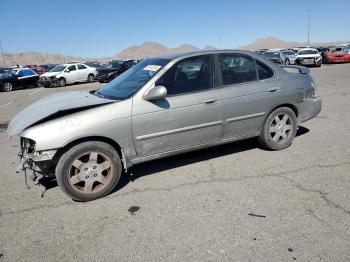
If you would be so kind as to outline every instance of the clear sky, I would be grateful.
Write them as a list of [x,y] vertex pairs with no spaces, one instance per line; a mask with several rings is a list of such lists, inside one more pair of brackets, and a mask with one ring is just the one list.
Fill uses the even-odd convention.
[[132,45],[138,45],[146,41],[152,41],[161,43],[169,47],[175,47],[184,43],[202,47],[209,45],[219,47],[221,38],[221,48],[235,48],[252,42],[258,38],[269,36],[277,37],[287,41],[307,41],[307,10],[311,10],[311,42],[322,41],[350,40],[350,0],[247,0],[243,1],[205,0],[124,0],[120,1],[106,0],[33,0],[29,1],[21,0],[12,1],[8,0],[0,0],[0,38],[5,52],[35,51],[89,57],[111,56]]

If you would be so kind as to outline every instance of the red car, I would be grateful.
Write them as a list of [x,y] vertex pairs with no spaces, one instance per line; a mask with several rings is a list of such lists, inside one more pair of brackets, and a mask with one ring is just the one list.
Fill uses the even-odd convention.
[[24,67],[32,69],[34,72],[40,75],[44,73],[45,73],[45,68],[41,67],[37,65],[28,65],[24,66]]
[[341,47],[337,47],[327,53],[326,57],[327,63],[333,63],[346,62],[350,62],[350,48],[348,47],[343,46]]

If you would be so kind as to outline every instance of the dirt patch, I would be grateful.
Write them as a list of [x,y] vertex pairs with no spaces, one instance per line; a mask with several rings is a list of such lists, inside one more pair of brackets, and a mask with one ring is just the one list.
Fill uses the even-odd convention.
[[9,122],[0,122],[0,132],[2,132],[6,130],[8,126]]

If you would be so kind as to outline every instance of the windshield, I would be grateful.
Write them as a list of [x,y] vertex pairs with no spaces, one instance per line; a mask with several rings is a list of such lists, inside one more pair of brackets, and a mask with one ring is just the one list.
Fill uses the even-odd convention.
[[49,72],[60,72],[62,71],[67,67],[62,65],[58,65],[49,70]]
[[298,52],[298,55],[310,55],[313,54],[311,55],[318,54],[318,51],[316,50],[302,50]]
[[106,68],[120,68],[123,63],[122,61],[111,61],[113,62],[109,62],[106,66]]
[[147,59],[139,63],[133,67],[126,71],[110,82],[99,89],[95,94],[111,99],[122,100],[130,97],[146,84],[163,66],[167,64],[171,60],[158,58],[154,58],[152,59]]
[[264,55],[266,58],[272,58],[277,59],[275,58],[279,59],[280,57],[280,56],[278,52],[265,52]]

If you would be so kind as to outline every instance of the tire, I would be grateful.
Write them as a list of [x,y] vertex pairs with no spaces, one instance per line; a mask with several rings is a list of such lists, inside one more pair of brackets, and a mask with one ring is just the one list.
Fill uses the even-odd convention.
[[89,74],[87,80],[87,82],[91,83],[94,82],[95,78],[93,74]]
[[285,60],[285,65],[290,65],[290,60],[288,59]]
[[66,84],[66,79],[62,77],[58,79],[58,86],[60,87],[64,87]]
[[2,86],[2,91],[4,92],[8,92],[13,91],[13,85],[9,82],[5,82]]
[[62,155],[56,167],[56,179],[63,192],[71,199],[84,202],[94,200],[108,195],[117,185],[120,179],[122,171],[122,164],[118,153],[112,146],[103,142],[95,141],[91,141],[78,144],[67,151]]
[[[297,130],[297,119],[295,114],[293,110],[288,107],[280,107],[273,111],[266,119],[260,134],[259,139],[260,144],[265,148],[271,150],[281,150],[290,146],[296,134]],[[279,121],[276,120],[279,119]]]

